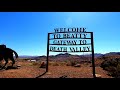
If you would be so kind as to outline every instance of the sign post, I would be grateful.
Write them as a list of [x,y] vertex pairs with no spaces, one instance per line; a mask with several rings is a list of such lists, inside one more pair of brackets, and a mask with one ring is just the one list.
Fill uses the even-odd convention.
[[49,62],[48,64],[49,54],[49,42],[50,34],[48,32],[47,44],[47,57],[46,68],[46,72],[48,72],[48,66]]
[[[79,52],[92,52],[92,62],[93,74],[93,78],[96,78],[95,73],[95,69],[94,54],[94,45],[93,36],[93,32],[86,32],[86,30],[85,30],[86,28],[55,28],[54,30],[56,31],[52,33],[48,33],[47,44],[47,59],[46,68],[46,72],[48,72],[49,52],[72,52],[70,53]],[[53,40],[51,44],[50,40]],[[70,47],[72,46],[77,46],[75,47]],[[53,35],[52,39],[51,36],[51,35]],[[90,40],[89,42],[88,44],[88,40]],[[59,45],[59,47],[55,47],[57,46]],[[63,47],[60,47],[61,46]]]
[[94,57],[94,43],[93,36],[93,32],[91,32],[91,41],[92,53],[92,63],[93,73],[93,77],[96,78],[95,71],[95,64],[94,60],[95,62]]

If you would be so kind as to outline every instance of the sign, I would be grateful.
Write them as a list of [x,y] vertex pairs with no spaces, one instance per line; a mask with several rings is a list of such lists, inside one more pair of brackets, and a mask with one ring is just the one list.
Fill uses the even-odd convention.
[[78,28],[72,27],[74,28],[55,28],[54,31],[56,31],[52,33],[48,33],[47,48],[47,65],[46,72],[48,72],[48,62],[49,52],[70,52],[74,53],[75,51],[75,53],[82,52],[92,52],[92,61],[93,73],[93,77],[95,77],[95,71],[94,56],[94,52],[93,37],[93,32],[86,32],[86,28]]

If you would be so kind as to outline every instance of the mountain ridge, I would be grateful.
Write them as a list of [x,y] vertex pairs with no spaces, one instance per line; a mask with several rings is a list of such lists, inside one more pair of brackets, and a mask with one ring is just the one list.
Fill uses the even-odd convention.
[[[84,54],[80,55],[75,55],[68,53],[60,53],[56,55],[48,55],[51,57],[63,57],[76,56],[82,56],[89,57],[93,55],[91,54],[86,54],[82,55]],[[99,57],[105,55],[120,55],[120,52],[111,52],[103,54],[101,53],[94,53],[95,58],[96,57]],[[45,55],[40,56],[36,55],[34,56],[30,55],[20,55],[19,58],[37,58],[48,57]]]

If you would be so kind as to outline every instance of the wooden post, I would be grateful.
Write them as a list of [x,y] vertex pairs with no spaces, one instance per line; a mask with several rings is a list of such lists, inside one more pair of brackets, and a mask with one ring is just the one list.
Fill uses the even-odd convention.
[[93,36],[93,32],[91,32],[91,41],[92,53],[92,62],[93,74],[93,78],[96,78],[95,71],[95,66],[94,53],[94,45]]

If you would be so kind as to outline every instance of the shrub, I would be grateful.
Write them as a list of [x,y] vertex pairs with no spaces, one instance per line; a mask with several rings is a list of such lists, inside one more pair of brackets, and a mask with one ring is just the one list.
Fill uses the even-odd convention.
[[58,66],[60,65],[56,62],[52,64],[54,65],[52,66]]
[[101,66],[104,70],[105,68],[110,66],[110,62],[106,60],[102,62],[101,65]]
[[40,63],[36,62],[32,62],[32,65],[40,65]]
[[65,66],[66,64],[66,62],[59,62],[60,67],[61,66]]
[[72,66],[76,65],[76,62],[74,61],[69,62],[71,63],[71,67]]
[[73,66],[80,63],[80,61],[74,60],[70,60],[66,62],[66,65],[69,66]]
[[72,63],[68,62],[67,61],[66,66],[71,66],[71,64]]
[[107,70],[109,74],[110,75],[116,78],[118,78],[119,77],[120,79],[120,58],[113,58],[115,59],[106,60],[101,63],[101,67],[105,70]]
[[52,62],[54,61],[50,62],[49,61],[49,65],[54,66],[59,66],[58,62]]

